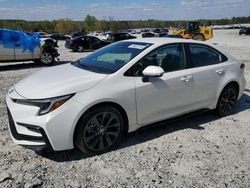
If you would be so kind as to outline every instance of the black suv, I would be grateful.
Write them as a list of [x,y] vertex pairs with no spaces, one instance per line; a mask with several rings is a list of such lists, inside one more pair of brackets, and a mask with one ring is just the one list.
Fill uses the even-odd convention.
[[128,33],[113,33],[111,34],[110,34],[107,40],[107,41],[112,42],[113,42],[129,39],[135,39],[136,37],[131,35]]

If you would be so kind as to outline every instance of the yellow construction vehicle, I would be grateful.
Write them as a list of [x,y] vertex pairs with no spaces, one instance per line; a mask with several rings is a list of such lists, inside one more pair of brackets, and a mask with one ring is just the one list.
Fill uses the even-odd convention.
[[178,35],[182,37],[187,39],[191,39],[203,41],[208,40],[212,38],[213,38],[213,30],[211,28],[201,27],[199,22],[191,21],[193,22],[187,22],[186,27],[185,29],[178,29],[172,33],[174,34],[172,35]]

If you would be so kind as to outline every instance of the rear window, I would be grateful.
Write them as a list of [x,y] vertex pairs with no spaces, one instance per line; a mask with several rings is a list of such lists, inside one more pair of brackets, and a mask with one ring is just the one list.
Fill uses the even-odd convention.
[[200,67],[204,66],[213,65],[227,61],[227,59],[224,55],[213,49],[208,46],[194,44],[190,44],[189,46],[190,56],[191,63],[193,67]]

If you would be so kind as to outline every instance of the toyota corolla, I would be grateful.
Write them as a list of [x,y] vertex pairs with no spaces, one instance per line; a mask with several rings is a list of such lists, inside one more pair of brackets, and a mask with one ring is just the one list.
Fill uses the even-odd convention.
[[134,39],[115,43],[107,46],[75,62],[69,64],[43,69],[29,76],[13,86],[6,97],[9,120],[9,126],[12,138],[15,143],[39,151],[50,149],[56,151],[72,149],[76,146],[83,152],[90,155],[94,155],[109,151],[120,141],[124,133],[131,132],[143,126],[182,115],[205,110],[214,110],[220,116],[226,116],[232,113],[236,102],[242,95],[245,85],[244,70],[245,64],[210,45],[195,41],[182,39],[144,38],[146,39]]

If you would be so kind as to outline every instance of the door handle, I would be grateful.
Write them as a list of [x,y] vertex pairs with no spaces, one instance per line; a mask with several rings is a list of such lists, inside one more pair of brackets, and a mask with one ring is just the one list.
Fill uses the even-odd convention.
[[188,82],[192,80],[192,76],[185,76],[180,79],[182,81]]
[[216,73],[219,75],[223,75],[224,74],[224,70],[222,69],[218,69],[220,70],[216,70]]

